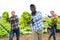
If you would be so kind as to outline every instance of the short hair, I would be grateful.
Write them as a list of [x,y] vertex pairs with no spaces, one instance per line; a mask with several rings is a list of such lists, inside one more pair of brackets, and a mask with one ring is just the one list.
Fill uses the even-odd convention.
[[53,10],[49,12],[55,12]]
[[35,5],[33,4],[31,4],[30,7],[35,7]]
[[11,11],[11,13],[14,12],[15,14],[15,11]]

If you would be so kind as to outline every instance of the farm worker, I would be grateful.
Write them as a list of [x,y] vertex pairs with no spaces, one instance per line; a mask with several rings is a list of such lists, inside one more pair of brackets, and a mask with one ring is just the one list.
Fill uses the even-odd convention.
[[52,15],[51,18],[52,25],[51,28],[51,33],[48,40],[50,40],[51,36],[53,36],[54,40],[56,40],[56,32],[58,21],[57,17],[58,19],[57,13],[56,15],[54,11],[50,11],[51,15]]
[[43,27],[42,29],[43,25],[42,15],[41,12],[37,11],[36,12],[36,8],[34,4],[31,4],[30,7],[32,20],[29,22],[27,22],[31,24],[30,25],[32,29],[33,40],[42,40],[42,35],[43,35],[42,31]]
[[15,11],[12,11],[11,13],[11,17],[9,18],[9,22],[11,25],[10,37],[10,39],[8,40],[13,40],[14,33],[16,33],[17,40],[19,40],[20,33],[20,29],[18,25],[18,21],[19,23],[17,15],[15,15]]

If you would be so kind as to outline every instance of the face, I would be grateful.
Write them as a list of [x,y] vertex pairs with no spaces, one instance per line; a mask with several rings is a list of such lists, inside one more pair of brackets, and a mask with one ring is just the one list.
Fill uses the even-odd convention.
[[11,14],[13,17],[15,15],[15,11],[12,11]]
[[51,14],[54,15],[54,11],[50,11]]
[[37,11],[34,9],[36,9],[33,5],[31,8],[30,6],[30,10],[33,12]]

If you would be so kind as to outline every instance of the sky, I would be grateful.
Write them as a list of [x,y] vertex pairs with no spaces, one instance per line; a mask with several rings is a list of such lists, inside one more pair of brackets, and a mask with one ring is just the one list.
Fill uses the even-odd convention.
[[30,4],[35,4],[36,6],[37,11],[41,11],[42,12],[42,16],[45,17],[46,15],[50,15],[50,11],[53,10],[58,14],[56,15],[60,15],[60,0],[0,0],[0,16],[2,16],[2,14],[4,11],[8,11],[11,17],[11,11],[15,10],[14,11],[17,13],[15,14],[19,16],[17,17],[21,17],[21,14],[25,11],[27,11],[31,13],[30,8]]

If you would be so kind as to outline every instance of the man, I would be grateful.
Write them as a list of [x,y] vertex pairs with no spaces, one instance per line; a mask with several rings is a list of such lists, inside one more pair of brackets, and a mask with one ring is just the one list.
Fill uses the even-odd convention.
[[[36,8],[34,4],[31,4],[30,7],[30,9],[32,13],[31,12],[32,19],[30,25],[32,29],[33,40],[42,40],[42,33],[43,35],[42,30],[43,25],[42,16],[41,12],[36,11]],[[28,23],[29,23],[29,22],[28,21]]]
[[[57,14],[56,15],[54,11],[50,11],[50,12],[52,16],[51,16],[51,20],[53,24],[51,28],[51,33],[48,40],[50,40],[51,36],[53,36],[54,40],[56,40],[56,29],[57,29],[58,19],[57,18],[58,18]],[[54,18],[56,18],[56,22],[54,22]],[[53,22],[54,22],[54,23]]]
[[11,14],[12,15],[9,19],[9,21],[11,25],[11,29],[10,36],[10,40],[13,40],[14,33],[16,33],[17,40],[19,40],[20,33],[18,23],[19,22],[18,19],[17,15],[15,15],[15,11],[12,11]]

